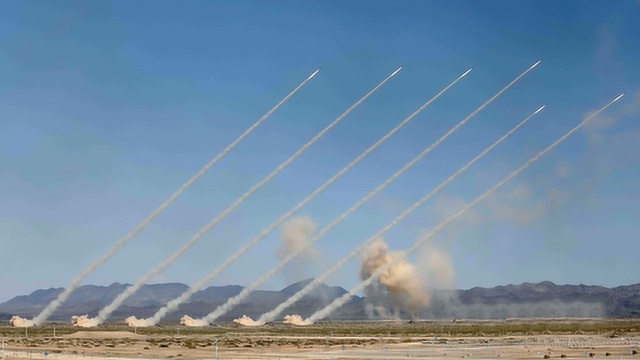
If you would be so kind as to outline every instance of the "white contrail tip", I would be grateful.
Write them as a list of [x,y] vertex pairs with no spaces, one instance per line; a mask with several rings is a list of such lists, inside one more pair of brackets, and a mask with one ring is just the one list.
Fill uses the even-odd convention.
[[541,59],[539,60],[530,67],[529,70],[530,70],[538,66],[543,60],[544,59]]
[[404,65],[403,65],[399,67],[390,75],[390,77],[395,75],[399,72],[404,68]]
[[626,93],[627,92],[624,92],[622,93],[615,98],[612,102],[615,102],[622,98]]
[[307,79],[308,80],[312,79],[315,75],[317,75],[322,68],[323,67],[320,67],[314,71]]
[[534,115],[538,113],[543,110],[543,109],[547,107],[548,103],[546,103],[542,105],[532,114]]

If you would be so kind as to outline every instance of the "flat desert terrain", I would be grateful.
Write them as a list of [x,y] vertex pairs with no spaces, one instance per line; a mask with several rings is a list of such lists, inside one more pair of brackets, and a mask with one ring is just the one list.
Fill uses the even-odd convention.
[[325,322],[305,327],[297,327],[276,323],[260,327],[244,327],[234,324],[218,324],[204,328],[190,328],[174,325],[133,329],[121,324],[109,324],[89,329],[78,329],[66,324],[50,324],[36,328],[22,329],[5,326],[0,328],[3,338],[3,359],[69,360],[74,359],[100,360],[107,359],[355,359],[434,359],[457,358],[486,359],[537,359],[552,358],[582,359],[589,358],[626,359],[640,359],[640,320],[560,319],[508,319],[501,321],[393,321]]

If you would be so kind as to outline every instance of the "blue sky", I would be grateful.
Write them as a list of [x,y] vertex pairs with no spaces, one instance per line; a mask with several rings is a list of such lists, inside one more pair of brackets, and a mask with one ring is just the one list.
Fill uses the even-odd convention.
[[[544,57],[542,64],[410,171],[316,245],[320,257],[303,268],[292,267],[266,285],[275,290],[326,269],[545,102],[549,108],[386,236],[391,249],[404,249],[463,202],[468,202],[578,123],[584,116],[626,90],[627,96],[589,127],[581,131],[434,241],[451,254],[456,273],[455,286],[464,288],[544,280],[612,286],[639,282],[640,224],[640,40],[640,3],[636,1],[402,1],[272,1],[171,2],[167,1],[59,2],[2,2],[0,14],[0,279],[0,301],[41,288],[61,287],[104,252],[317,67],[324,67],[317,77],[234,150],[113,259],[85,280],[90,283],[132,282],[179,247],[199,229],[401,64],[405,69],[267,186],[257,193],[155,281],[194,282],[327,179],[466,69],[475,65],[475,71],[302,211],[323,227],[421,151],[534,62]],[[280,239],[275,233],[218,278],[213,284],[247,284],[277,263]],[[347,288],[357,284],[358,265],[355,261],[329,281]]]

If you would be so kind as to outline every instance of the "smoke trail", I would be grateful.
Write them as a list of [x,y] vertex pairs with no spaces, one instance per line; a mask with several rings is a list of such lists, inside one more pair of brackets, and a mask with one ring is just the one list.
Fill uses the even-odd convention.
[[[310,245],[319,240],[350,215],[407,171],[425,156],[467,122],[525,75],[537,66],[542,61],[540,60],[530,67],[477,109],[451,129],[444,135],[395,173],[383,183],[361,199],[344,213],[335,219],[333,222],[326,226],[306,244],[305,248]],[[304,248],[302,248],[281,261],[272,269],[251,285],[245,288],[237,295],[226,302],[204,318],[203,319],[209,322],[213,321],[243,300],[253,291],[259,286],[266,282],[299,254]]]
[[326,127],[305,144],[291,156],[263,179],[243,194],[226,209],[206,225],[186,243],[168,258],[137,280],[135,284],[129,287],[115,298],[112,302],[100,311],[97,318],[99,323],[104,322],[128,297],[132,295],[150,279],[159,274],[176,261],[183,253],[196,244],[198,240],[218,223],[224,219],[251,195],[265,185],[290,164],[305,152],[306,150],[340,122],[363,102],[386,83],[402,69],[402,67],[397,69]]
[[[466,206],[461,210],[448,218],[437,226],[429,233],[422,238],[418,240],[408,249],[404,251],[405,256],[410,254],[419,248],[425,242],[437,234],[450,223],[464,215],[464,214],[514,178],[561,143],[587,123],[597,116],[624,96],[624,93],[619,95],[614,99],[584,120],[579,124],[546,148],[530,159],[524,164]],[[372,276],[362,282],[341,297],[333,301],[331,304],[315,313],[305,320],[305,324],[310,324],[327,316],[350,299],[353,295],[361,290],[379,277],[389,267],[384,267],[375,272]]]
[[261,323],[272,321],[285,309],[303,297],[325,281],[330,276],[355,257],[362,253],[368,245],[385,234],[411,213],[434,196],[479,160],[492,150],[546,107],[546,105],[543,105],[535,111],[490,146],[444,181],[434,189],[413,205],[396,217],[393,221],[373,235],[357,248],[340,260],[330,269],[323,274],[317,277],[303,288],[273,310],[261,316],[258,322]]
[[62,305],[87,276],[108,260],[122,247],[137,235],[185,191],[201,177],[222,158],[228,154],[231,150],[286,102],[319,72],[321,68],[318,68],[271,109],[229,145],[190,179],[185,183],[181,187],[131,231],[123,237],[117,241],[116,245],[100,258],[94,262],[73,279],[70,285],[54,300],[32,320],[36,325],[40,325],[45,322],[52,313],[61,305]]
[[273,320],[285,309],[309,293],[329,277],[352,259],[364,251],[369,244],[380,238],[394,227],[406,217],[439,192],[445,187],[497,146],[521,127],[547,106],[543,105],[495,142],[466,164],[413,205],[404,211],[386,226],[381,229],[349,254],[340,260],[331,268],[308,284],[302,289],[271,311],[262,315],[258,322],[265,323]]
[[469,69],[461,75],[442,90],[394,128],[333,176],[308,196],[281,217],[260,232],[257,236],[231,256],[205,277],[194,284],[186,291],[177,298],[171,301],[165,306],[157,311],[153,318],[153,323],[156,324],[168,313],[176,310],[178,306],[186,301],[194,294],[205,286],[219,274],[262,240],[275,229],[308,203],[312,200],[373,151],[405,125],[463,78],[473,70]]

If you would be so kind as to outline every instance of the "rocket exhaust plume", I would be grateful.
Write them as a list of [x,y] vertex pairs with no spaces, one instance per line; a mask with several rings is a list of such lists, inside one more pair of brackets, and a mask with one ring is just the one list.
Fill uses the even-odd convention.
[[37,316],[33,320],[36,325],[40,325],[45,322],[54,311],[67,300],[72,293],[81,283],[87,276],[108,260],[122,247],[137,235],[183,193],[220,160],[230,152],[239,143],[268,118],[314,77],[321,70],[318,68],[271,109],[214,158],[201,169],[190,179],[185,183],[163,203],[150,214],[139,224],[131,231],[117,241],[116,245],[100,258],[95,261],[72,280],[71,284]]
[[[469,121],[478,113],[487,106],[519,80],[538,65],[542,61],[538,61],[527,69],[491,98],[442,136],[435,142],[372,191],[361,199],[344,213],[335,219],[330,224],[326,226],[305,245],[305,248],[319,240],[336,226],[346,219],[350,215],[407,171],[436,147],[461,127]],[[291,254],[286,258],[282,260],[271,270],[249,286],[243,289],[239,294],[232,298],[202,319],[210,323],[225,313],[233,307],[242,301],[252,292],[271,278],[298,255],[304,248]]]
[[364,251],[367,246],[377,239],[380,238],[399,223],[403,219],[435,195],[464,172],[526,123],[546,107],[544,104],[490,146],[444,181],[419,201],[399,215],[394,220],[371,237],[345,257],[340,260],[331,268],[321,275],[315,278],[301,290],[279,305],[273,310],[264,314],[259,318],[258,322],[263,323],[272,321],[284,310],[312,291],[329,277],[352,259]]
[[210,230],[217,224],[224,219],[250,196],[266,184],[300,156],[311,146],[321,138],[375,92],[384,85],[403,68],[399,67],[342,114],[305,144],[291,156],[263,179],[248,190],[237,199],[226,209],[206,225],[185,244],[156,267],[138,279],[134,285],[129,287],[115,298],[112,302],[100,311],[97,318],[98,323],[104,322],[128,297],[132,295],[149,280],[162,272],[171,265],[185,252],[194,245]]
[[[582,127],[623,97],[624,92],[595,112],[549,146],[530,159],[525,163],[491,188],[468,204],[464,208],[435,227],[432,231],[416,241],[410,248],[404,251],[404,255],[407,256],[418,249],[420,246],[444,229],[450,223],[458,219],[497,190],[510,181],[557,146]],[[377,279],[394,264],[390,264],[379,269],[375,272],[367,279],[362,282],[341,297],[335,300],[325,308],[318,311],[305,320],[305,323],[313,323],[320,319],[324,318],[348,301],[352,296],[360,291]],[[420,203],[420,199],[416,204]]]
[[192,295],[199,291],[218,275],[266,237],[275,229],[282,224],[336,181],[343,175],[373,151],[421,112],[472,71],[472,69],[469,69],[461,75],[394,128],[333,176],[308,196],[281,217],[264,229],[246,245],[241,248],[206,276],[194,284],[186,291],[177,298],[170,301],[167,305],[160,309],[154,314],[153,319],[155,325],[168,313],[176,310],[179,305],[189,300]]
[[19,317],[20,316],[12,316],[12,317],[9,321],[10,326],[17,327],[30,327],[35,326],[35,323],[31,320]]

